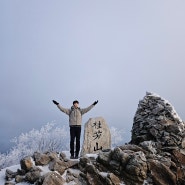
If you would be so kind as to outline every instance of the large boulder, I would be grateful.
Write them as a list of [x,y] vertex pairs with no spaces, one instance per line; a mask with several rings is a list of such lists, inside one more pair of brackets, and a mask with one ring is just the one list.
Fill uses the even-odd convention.
[[29,156],[26,157],[22,159],[21,159],[20,163],[21,167],[21,169],[27,172],[28,171],[34,166],[32,158]]
[[84,156],[85,154],[94,153],[98,153],[102,150],[111,148],[111,136],[109,128],[105,120],[101,117],[96,117],[98,118],[90,118],[86,124],[85,123],[84,135],[84,139],[81,154],[81,156]]
[[15,179],[15,177],[17,174],[17,172],[14,172],[8,169],[6,169],[5,176],[6,180],[12,180],[14,177]]
[[149,165],[150,173],[154,183],[158,185],[162,185],[173,184],[173,185],[177,184],[176,177],[176,175],[171,171],[169,167],[168,167],[162,163],[158,161],[154,160],[150,161]]
[[64,185],[65,183],[64,179],[57,173],[55,172],[48,172],[45,176],[44,174],[42,185]]
[[139,183],[143,184],[143,183],[147,176],[147,172],[148,168],[147,167],[147,161],[143,152],[139,151],[132,154],[125,167],[125,168],[122,169],[122,173],[124,174],[127,179],[127,181],[130,181],[134,183]]
[[25,180],[31,183],[35,183],[40,177],[41,176],[41,172],[42,170],[38,167],[33,167],[28,171],[30,172],[27,172],[25,176]]
[[62,175],[65,171],[67,169],[75,166],[79,163],[78,162],[77,160],[67,160],[53,159],[49,164],[49,169],[52,171],[56,171],[60,174]]
[[42,154],[38,152],[35,152],[33,156],[33,158],[35,162],[36,165],[47,165],[51,160],[50,156],[47,154]]

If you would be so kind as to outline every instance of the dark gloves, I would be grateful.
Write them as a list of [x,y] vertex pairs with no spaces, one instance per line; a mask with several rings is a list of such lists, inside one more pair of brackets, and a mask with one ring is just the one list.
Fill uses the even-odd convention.
[[93,105],[96,105],[98,102],[98,100],[94,102]]
[[56,101],[54,100],[53,100],[53,103],[56,105],[60,104]]

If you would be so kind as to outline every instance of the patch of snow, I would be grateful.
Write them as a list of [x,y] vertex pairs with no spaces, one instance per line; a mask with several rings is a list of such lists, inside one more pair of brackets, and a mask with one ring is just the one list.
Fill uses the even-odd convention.
[[85,156],[89,157],[90,158],[95,158],[95,160],[98,156],[98,154],[86,154]]
[[30,157],[31,159],[32,164],[35,166],[35,162],[32,157]]
[[66,180],[66,176],[67,170],[64,170],[66,171],[62,174],[62,178],[65,180]]
[[68,151],[62,151],[62,154],[63,152],[66,156],[66,157],[70,159],[70,152]]
[[108,173],[104,172],[100,172],[99,174],[104,177],[107,177]]
[[51,172],[49,169],[49,165],[44,165],[46,166],[37,166],[42,170],[41,174],[42,176],[49,172]]
[[70,168],[67,170],[74,174],[79,174],[81,171],[78,169],[76,169]]

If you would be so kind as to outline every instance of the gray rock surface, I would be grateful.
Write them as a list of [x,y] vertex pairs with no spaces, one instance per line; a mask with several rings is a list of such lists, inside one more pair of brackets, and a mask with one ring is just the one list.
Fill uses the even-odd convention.
[[110,149],[111,147],[111,136],[109,128],[105,120],[101,117],[96,117],[98,118],[90,118],[86,124],[85,123],[84,135],[84,139],[82,148],[81,155],[82,156],[89,153],[100,153],[98,152],[104,149]]

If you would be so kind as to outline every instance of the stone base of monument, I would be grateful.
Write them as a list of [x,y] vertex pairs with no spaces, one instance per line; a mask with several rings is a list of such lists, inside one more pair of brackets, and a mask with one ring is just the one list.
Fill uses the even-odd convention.
[[82,148],[81,152],[81,156],[85,156],[83,155],[88,154],[98,153],[103,150],[106,149],[110,149],[111,147],[111,137],[110,130],[104,118],[100,117],[95,117],[97,118],[90,118],[86,124],[85,123],[84,134],[84,139]]

